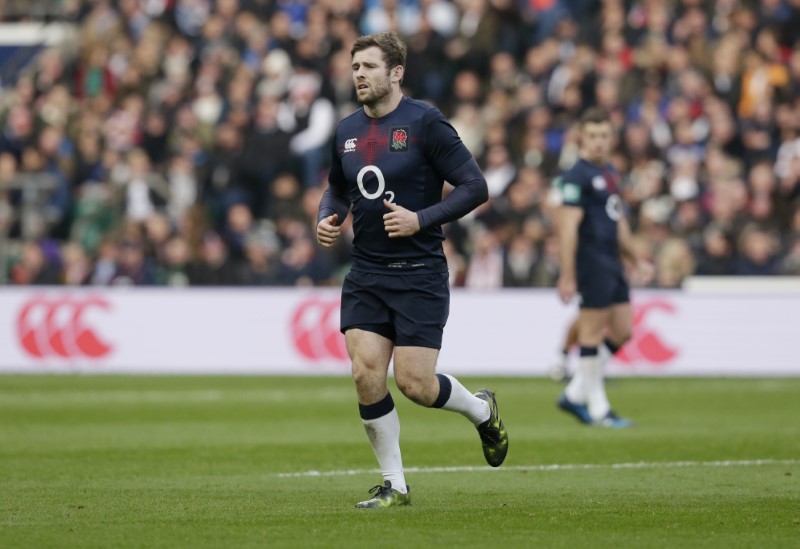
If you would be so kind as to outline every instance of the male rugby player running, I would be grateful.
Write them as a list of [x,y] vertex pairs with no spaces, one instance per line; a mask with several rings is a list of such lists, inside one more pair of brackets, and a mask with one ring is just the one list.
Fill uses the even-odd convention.
[[[404,396],[422,406],[460,412],[476,426],[487,462],[496,468],[505,460],[509,440],[492,391],[483,388],[472,394],[454,377],[434,371],[449,310],[449,287],[447,266],[442,248],[443,224],[460,218],[488,199],[487,184],[478,166],[452,126],[436,108],[404,96],[401,91],[407,48],[393,32],[359,37],[352,48],[352,71],[357,97],[363,107],[340,122],[334,137],[329,185],[321,200],[316,235],[321,246],[331,246],[340,235],[340,225],[353,207],[353,263],[342,287],[341,324],[351,361],[361,418],[383,474],[384,484],[369,490],[373,497],[356,505],[365,508],[383,508],[411,503],[401,460],[399,418],[387,384],[389,362],[393,359],[395,383]],[[442,200],[444,180],[456,187]]]

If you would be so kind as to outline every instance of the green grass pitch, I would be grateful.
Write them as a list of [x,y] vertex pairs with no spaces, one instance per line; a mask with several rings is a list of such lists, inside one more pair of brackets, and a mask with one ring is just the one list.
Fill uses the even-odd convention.
[[583,427],[553,405],[562,387],[550,381],[536,378],[461,379],[472,391],[484,385],[496,389],[500,411],[510,434],[510,451],[504,467],[494,470],[485,465],[475,429],[460,415],[416,407],[393,390],[401,419],[404,460],[413,501],[411,507],[383,510],[353,508],[381,478],[358,416],[352,381],[344,377],[224,377],[0,376],[0,548],[344,547],[573,548],[800,548],[800,379],[622,379],[609,381],[608,390],[617,411],[637,421],[633,429],[614,431]]

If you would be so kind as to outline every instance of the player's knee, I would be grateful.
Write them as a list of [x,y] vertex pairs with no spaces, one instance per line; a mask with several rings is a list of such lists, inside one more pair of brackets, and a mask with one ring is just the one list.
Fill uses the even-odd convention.
[[360,359],[356,359],[352,361],[351,371],[352,377],[357,387],[358,386],[362,386],[370,383],[379,375],[379,370],[368,362]]
[[612,353],[615,353],[621,348],[630,340],[632,336],[631,332],[622,332],[609,334],[605,341],[608,348],[612,350]]
[[621,347],[625,345],[632,337],[632,330],[628,328],[621,330],[615,332],[613,338],[612,338],[617,347]]
[[399,374],[395,372],[395,381],[398,388],[408,399],[420,405],[428,406],[427,397],[428,392],[424,380],[417,376],[406,374]]

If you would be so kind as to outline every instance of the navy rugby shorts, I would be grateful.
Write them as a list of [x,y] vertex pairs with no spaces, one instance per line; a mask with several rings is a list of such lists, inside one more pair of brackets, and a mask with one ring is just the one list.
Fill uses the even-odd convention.
[[356,328],[376,333],[393,341],[396,346],[414,346],[441,349],[443,330],[449,315],[450,294],[449,289],[449,276],[447,272],[422,274],[390,275],[352,271],[345,277],[342,288],[341,313],[341,332]]
[[629,285],[622,270],[618,268],[609,269],[597,264],[595,268],[581,267],[578,274],[578,291],[580,295],[579,308],[605,308],[630,301],[630,294]]

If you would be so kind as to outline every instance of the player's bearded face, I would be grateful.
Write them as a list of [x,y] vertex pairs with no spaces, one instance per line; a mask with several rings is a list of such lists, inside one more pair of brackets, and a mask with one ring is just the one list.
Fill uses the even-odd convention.
[[392,94],[391,72],[386,65],[382,52],[378,48],[372,47],[355,53],[353,60],[353,80],[356,91],[357,98],[360,103],[369,107],[377,104]]

